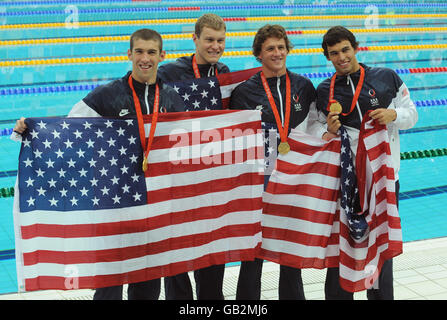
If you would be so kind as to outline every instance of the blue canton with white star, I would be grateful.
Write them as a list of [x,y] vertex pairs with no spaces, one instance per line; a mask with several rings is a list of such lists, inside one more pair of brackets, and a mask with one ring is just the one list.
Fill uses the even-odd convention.
[[346,213],[351,237],[356,240],[360,239],[364,236],[368,226],[364,214],[357,214],[360,210],[359,197],[359,191],[357,185],[356,177],[350,147],[349,136],[345,128],[341,125],[340,129],[341,139],[341,150],[340,154],[341,166],[341,176],[340,180],[341,186],[341,206]]
[[183,99],[185,107],[185,111],[216,110],[222,110],[222,104],[221,102],[222,98],[219,83],[216,77],[211,77],[207,78],[201,78],[169,83],[180,96]]
[[146,187],[142,167],[142,151],[136,119],[74,118],[27,118],[26,122],[28,129],[23,135],[22,144],[19,160],[19,177],[20,211],[25,212],[35,210],[67,211],[78,210],[89,210],[119,208],[147,204]]

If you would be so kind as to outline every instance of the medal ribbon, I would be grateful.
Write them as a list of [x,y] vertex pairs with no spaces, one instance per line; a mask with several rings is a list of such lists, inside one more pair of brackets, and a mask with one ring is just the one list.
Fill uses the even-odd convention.
[[[352,101],[350,111],[346,113],[340,113],[344,116],[349,115],[354,109],[358,100],[363,84],[365,75],[365,73],[364,68],[360,65],[360,76],[359,81],[356,87],[355,93]],[[327,111],[330,111],[330,105],[337,102],[334,98],[334,90],[335,84],[336,74],[335,72],[331,79],[330,89],[329,94],[329,102],[327,107]]]
[[154,101],[153,112],[149,137],[146,145],[146,140],[144,126],[143,116],[139,99],[134,88],[131,75],[128,81],[128,82],[132,92],[136,111],[141,143],[143,148],[143,172],[144,170],[144,164],[147,163],[147,160],[151,146],[154,136],[158,117],[159,105],[159,87],[157,83],[155,89],[155,96]]
[[[200,73],[196,60],[196,56],[194,54],[192,60],[192,65],[195,77],[196,78],[198,79],[201,78]],[[215,74],[216,76],[218,75],[217,68],[217,66],[215,70]]]
[[287,142],[288,129],[289,125],[290,118],[291,102],[291,88],[290,79],[286,71],[286,110],[284,122],[284,128],[282,125],[280,116],[270,89],[266,77],[261,70],[261,77],[262,83],[268,99],[271,107],[274,114],[281,140],[281,142]]

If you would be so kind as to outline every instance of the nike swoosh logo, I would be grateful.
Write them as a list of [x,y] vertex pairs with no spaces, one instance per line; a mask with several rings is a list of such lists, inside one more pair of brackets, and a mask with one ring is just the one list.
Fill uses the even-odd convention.
[[127,109],[122,109],[119,114],[119,116],[124,116],[130,113],[129,112]]

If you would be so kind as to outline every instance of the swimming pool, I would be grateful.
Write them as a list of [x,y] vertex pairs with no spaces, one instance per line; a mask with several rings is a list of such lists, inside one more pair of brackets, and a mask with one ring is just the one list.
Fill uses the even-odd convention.
[[353,30],[360,43],[359,61],[371,66],[389,67],[397,71],[410,89],[412,98],[418,106],[419,120],[414,128],[401,133],[401,148],[402,156],[400,176],[401,190],[400,212],[404,241],[410,241],[447,236],[447,214],[444,209],[447,204],[447,153],[443,153],[447,145],[447,4],[434,2],[397,1],[392,5],[383,0],[371,5],[363,3],[344,1],[253,1],[247,6],[241,1],[207,1],[206,6],[200,1],[116,1],[61,0],[57,1],[5,1],[0,6],[0,168],[0,293],[17,291],[15,268],[11,189],[15,182],[19,145],[9,140],[9,134],[18,116],[61,116],[67,114],[71,107],[96,86],[122,76],[131,67],[127,60],[128,36],[137,29],[147,27],[158,30],[164,37],[164,48],[168,54],[168,62],[180,55],[193,53],[191,37],[195,18],[206,12],[214,12],[226,18],[228,31],[226,53],[222,60],[233,71],[259,66],[250,52],[253,36],[257,29],[267,23],[280,23],[288,30],[295,49],[288,57],[288,69],[309,77],[315,86],[330,75],[333,68],[320,51],[321,39],[326,29],[332,25],[341,24]]

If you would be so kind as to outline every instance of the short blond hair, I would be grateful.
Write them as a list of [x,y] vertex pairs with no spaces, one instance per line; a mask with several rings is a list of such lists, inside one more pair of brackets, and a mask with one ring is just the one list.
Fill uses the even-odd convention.
[[204,27],[207,27],[213,29],[217,31],[224,29],[226,32],[226,25],[223,19],[219,16],[215,14],[211,13],[207,13],[198,18],[195,25],[195,33],[197,37],[200,37],[200,35]]

